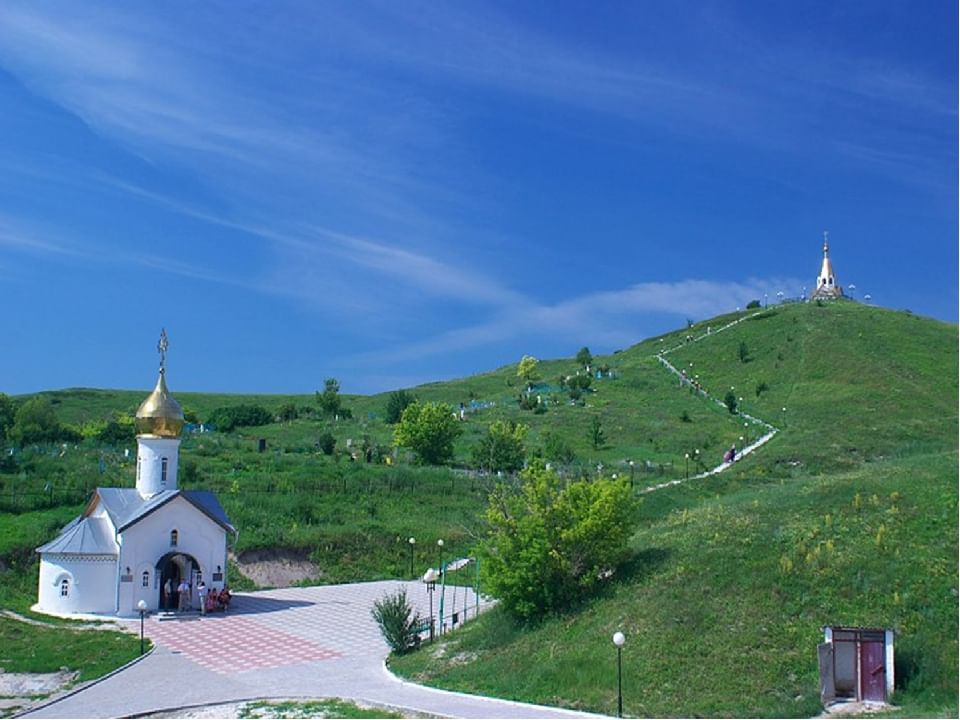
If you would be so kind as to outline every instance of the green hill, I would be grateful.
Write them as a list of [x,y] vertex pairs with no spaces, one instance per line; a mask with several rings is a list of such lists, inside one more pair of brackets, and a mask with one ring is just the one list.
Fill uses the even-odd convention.
[[[715,336],[686,344],[668,356],[674,364],[691,363],[707,390],[741,389],[747,413],[786,427],[766,446],[723,475],[645,495],[642,526],[634,539],[635,561],[602,598],[567,616],[548,618],[535,628],[515,628],[498,612],[448,637],[443,648],[396,659],[392,667],[416,679],[451,688],[609,712],[616,707],[615,651],[609,639],[617,629],[628,635],[624,655],[625,713],[638,716],[808,716],[818,713],[816,650],[823,624],[892,627],[897,631],[898,702],[906,715],[957,715],[957,333],[955,327],[909,315],[849,303],[780,306]],[[625,378],[654,362],[654,352],[705,332],[705,323],[677,334],[647,341],[617,356]],[[740,343],[747,344],[749,362],[740,361]],[[717,329],[730,318],[717,318],[708,323]]]
[[[314,396],[254,396],[177,393],[175,376],[168,379],[180,402],[203,419],[218,406],[255,402],[273,411],[290,402],[304,410],[298,419],[225,433],[187,434],[182,445],[181,485],[216,489],[242,534],[236,550],[285,548],[314,558],[328,582],[408,575],[407,536],[417,536],[417,568],[434,561],[427,549],[442,536],[453,554],[468,552],[481,527],[478,518],[492,480],[469,471],[471,449],[493,419],[512,419],[530,426],[527,451],[545,453],[560,443],[574,456],[558,464],[567,475],[629,474],[637,491],[718,464],[725,447],[758,437],[761,427],[682,386],[656,359],[659,351],[719,400],[732,391],[744,411],[781,429],[769,443],[721,474],[644,494],[632,563],[619,571],[605,594],[579,610],[529,628],[515,628],[497,611],[447,638],[443,645],[393,662],[395,669],[436,685],[607,712],[615,710],[613,631],[624,630],[625,713],[664,716],[723,715],[802,716],[818,712],[816,648],[822,624],[881,625],[897,629],[898,699],[907,714],[957,714],[957,371],[957,326],[869,306],[841,303],[785,305],[715,318],[595,360],[592,369],[610,366],[578,403],[571,403],[559,380],[579,371],[573,358],[542,361],[533,397],[540,396],[539,410],[522,410],[516,401],[525,389],[513,364],[481,375],[411,389],[417,398],[466,405],[465,432],[456,445],[455,469],[415,467],[403,455],[387,466],[393,429],[382,421],[388,394],[342,398],[353,418],[336,420],[317,417]],[[135,453],[87,440],[74,447],[25,447],[0,464],[0,557],[10,569],[0,579],[0,606],[24,608],[35,589],[30,561],[39,522],[51,528],[77,510],[93,485],[132,486]],[[87,423],[134,410],[144,391],[68,390],[46,392],[63,422]],[[337,454],[325,457],[316,446],[325,431],[337,437]],[[376,448],[375,462],[351,461],[348,449]],[[606,440],[595,447],[590,428],[599,419]],[[267,440],[267,452],[256,451],[259,438]],[[686,464],[687,452],[703,465]]]

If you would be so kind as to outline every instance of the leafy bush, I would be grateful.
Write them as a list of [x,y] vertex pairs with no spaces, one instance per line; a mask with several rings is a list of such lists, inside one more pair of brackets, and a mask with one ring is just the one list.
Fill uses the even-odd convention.
[[449,462],[453,457],[453,444],[462,431],[451,407],[442,403],[425,403],[415,402],[403,411],[400,423],[396,426],[394,436],[396,445],[409,448],[415,452],[419,462],[424,464],[439,465]]
[[576,361],[581,367],[586,368],[592,364],[593,357],[590,351],[587,347],[583,347],[578,352],[576,356]]
[[519,470],[523,467],[525,456],[524,441],[528,430],[526,426],[509,421],[496,421],[490,424],[487,432],[473,449],[473,461],[476,466],[482,469],[493,472],[499,471],[512,472]]
[[393,426],[399,422],[405,409],[416,401],[416,398],[410,393],[404,390],[399,390],[391,393],[388,398],[385,410],[385,422]]
[[241,404],[234,406],[217,408],[211,412],[208,422],[214,425],[220,432],[229,432],[238,427],[259,426],[271,423],[274,416],[267,410],[261,406],[249,404]]
[[727,392],[724,398],[724,403],[731,414],[736,414],[737,412],[738,403],[737,398],[733,391],[727,391]]
[[755,392],[757,397],[760,397],[762,393],[770,389],[766,381],[761,381],[756,384]]
[[758,299],[754,299],[749,302],[746,306],[747,309],[753,309],[760,308],[761,304],[759,300]]
[[328,456],[333,454],[336,443],[336,438],[329,432],[323,432],[318,439],[318,445],[323,453]]
[[536,462],[521,474],[522,483],[519,489],[500,482],[492,494],[486,516],[491,532],[482,547],[485,582],[507,611],[519,619],[528,620],[540,614],[562,610],[583,599],[608,577],[625,557],[629,538],[632,534],[636,505],[627,481],[606,479],[573,482],[565,487],[559,476]]
[[277,409],[277,416],[281,422],[293,421],[299,417],[299,410],[293,402],[288,402],[280,405]]
[[135,426],[132,418],[124,417],[124,418],[109,420],[96,437],[99,442],[107,445],[118,446],[132,445],[135,441]]
[[400,589],[396,593],[385,595],[381,600],[375,601],[371,614],[378,625],[385,641],[395,654],[404,654],[418,647],[419,643],[418,628],[424,623],[419,615],[415,614],[407,598],[406,589]]

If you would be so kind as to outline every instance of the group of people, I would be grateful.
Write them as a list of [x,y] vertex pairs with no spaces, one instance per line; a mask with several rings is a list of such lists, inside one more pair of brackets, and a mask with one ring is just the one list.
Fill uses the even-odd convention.
[[[208,588],[201,579],[197,586],[201,614],[221,610],[225,612],[229,607],[232,596],[227,585],[219,590],[215,588]],[[192,609],[191,597],[192,593],[192,586],[184,579],[174,588],[172,579],[168,578],[163,585],[163,608],[167,609],[175,597],[177,601],[177,612],[184,612]]]

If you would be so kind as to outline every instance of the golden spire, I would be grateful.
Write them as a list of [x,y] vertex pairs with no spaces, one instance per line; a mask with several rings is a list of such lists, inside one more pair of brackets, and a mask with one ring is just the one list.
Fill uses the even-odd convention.
[[137,410],[135,423],[138,435],[150,435],[158,437],[173,438],[179,437],[180,432],[184,423],[184,418],[181,406],[170,394],[165,381],[165,356],[168,346],[167,334],[163,328],[157,348],[160,355],[160,364],[159,375],[156,386],[153,391],[143,402]]

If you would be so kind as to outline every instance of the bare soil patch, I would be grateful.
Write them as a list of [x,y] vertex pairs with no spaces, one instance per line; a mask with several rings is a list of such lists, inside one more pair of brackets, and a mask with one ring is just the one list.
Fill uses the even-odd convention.
[[288,550],[250,550],[237,555],[234,559],[242,574],[250,579],[260,587],[280,588],[293,586],[306,580],[317,580],[324,575],[319,565],[309,560],[306,554]]

